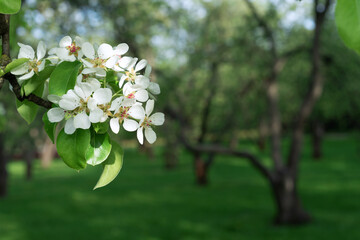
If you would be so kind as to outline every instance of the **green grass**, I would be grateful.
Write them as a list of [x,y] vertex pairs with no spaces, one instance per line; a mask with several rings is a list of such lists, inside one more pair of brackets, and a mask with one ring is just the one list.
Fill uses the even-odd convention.
[[68,168],[60,161],[55,161],[50,169],[42,170],[36,162],[33,181],[24,181],[24,165],[20,162],[12,163],[8,166],[11,173],[9,195],[6,199],[0,200],[0,240],[36,240],[49,239],[53,240],[76,239],[96,240],[119,239],[133,240],[178,239],[184,240],[199,239],[213,240],[250,239],[302,239],[360,239],[360,231],[358,227],[360,220],[360,143],[355,137],[329,137],[325,143],[323,161],[313,161],[310,156],[310,148],[305,149],[301,166],[300,189],[304,205],[314,218],[311,224],[298,227],[278,227],[271,224],[274,213],[273,203],[267,183],[246,161],[218,156],[210,172],[210,185],[204,189],[194,185],[191,158],[185,155],[176,171],[164,171],[159,148],[156,161],[148,161],[145,156],[137,154],[134,150],[126,150],[124,167],[117,179],[107,187],[95,191],[91,191],[100,174],[100,169],[90,167],[78,173]]

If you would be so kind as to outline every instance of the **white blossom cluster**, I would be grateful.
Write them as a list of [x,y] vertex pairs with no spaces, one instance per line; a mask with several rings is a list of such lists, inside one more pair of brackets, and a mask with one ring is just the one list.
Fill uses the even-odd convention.
[[[79,36],[73,40],[68,35],[60,40],[59,46],[50,50],[48,59],[54,66],[64,61],[72,62],[79,61],[83,64],[79,72],[74,89],[70,89],[63,96],[49,95],[48,99],[57,106],[49,110],[47,114],[49,121],[54,123],[66,120],[64,130],[68,134],[73,134],[76,129],[89,129],[92,123],[100,123],[109,122],[111,130],[115,133],[119,133],[121,124],[125,130],[131,132],[137,131],[137,139],[142,145],[145,137],[149,143],[154,143],[156,139],[156,134],[153,129],[154,126],[161,126],[164,122],[164,114],[159,112],[153,113],[155,95],[160,94],[160,88],[158,84],[150,81],[150,75],[151,69],[146,60],[125,56],[129,48],[127,44],[122,43],[115,47],[105,43],[101,44],[97,49],[90,42],[84,42]],[[37,48],[36,56],[33,47],[19,43],[20,49],[18,58],[29,58],[28,62],[11,71],[14,75],[18,75],[19,83],[42,71],[45,66],[46,45],[41,41]],[[114,90],[106,80],[106,76],[109,71],[114,71],[118,77],[116,82],[120,90]]]

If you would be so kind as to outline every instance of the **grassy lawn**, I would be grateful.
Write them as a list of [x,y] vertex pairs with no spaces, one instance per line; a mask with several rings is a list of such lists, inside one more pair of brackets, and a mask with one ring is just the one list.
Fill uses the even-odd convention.
[[55,161],[50,169],[42,170],[36,162],[33,181],[24,181],[24,165],[20,162],[10,163],[9,168],[11,174],[9,195],[6,199],[0,200],[0,240],[36,240],[49,239],[53,240],[76,239],[96,240],[117,239],[133,240],[180,239],[188,240],[195,239],[217,240],[246,239],[302,239],[360,239],[360,231],[358,227],[360,223],[360,140],[354,137],[329,137],[325,143],[323,161],[312,161],[309,148],[305,149],[301,166],[300,189],[304,204],[314,218],[311,224],[299,227],[276,227],[270,224],[274,213],[273,203],[267,183],[262,178],[246,161],[218,156],[210,172],[210,185],[204,189],[194,185],[191,158],[185,155],[175,171],[164,171],[161,155],[161,149],[157,149],[157,160],[152,161],[130,149],[126,150],[123,170],[115,181],[104,189],[92,191],[101,169],[91,167],[78,173],[68,168],[60,161]]

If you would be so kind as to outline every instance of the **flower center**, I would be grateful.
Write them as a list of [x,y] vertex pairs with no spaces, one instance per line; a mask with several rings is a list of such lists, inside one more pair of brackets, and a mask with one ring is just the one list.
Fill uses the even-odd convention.
[[69,55],[73,55],[77,57],[78,57],[78,51],[82,48],[78,46],[74,43],[76,42],[73,42],[71,45],[66,47],[66,49],[70,50],[69,51]]
[[141,125],[142,127],[147,128],[153,125],[151,119],[150,121],[148,117],[145,117],[145,118],[142,124]]
[[130,99],[134,99],[135,97],[135,92],[131,92],[133,93],[128,94],[126,97]]
[[118,113],[117,113],[113,116],[119,118],[120,124],[124,119],[129,118],[128,109],[129,111],[130,107],[120,107]]
[[34,70],[34,72],[38,73],[38,67],[41,63],[43,61],[39,60],[41,61],[37,61],[36,59],[32,61],[30,61],[28,62],[29,68],[32,70]]
[[105,61],[107,61],[102,59],[98,57],[92,60],[91,59],[91,63],[95,66],[92,67],[96,67],[105,68],[104,63]]

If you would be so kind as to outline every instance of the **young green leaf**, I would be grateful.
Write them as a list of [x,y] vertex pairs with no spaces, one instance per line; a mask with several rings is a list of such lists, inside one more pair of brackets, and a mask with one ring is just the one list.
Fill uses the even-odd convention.
[[49,86],[49,94],[54,94],[60,96],[61,96],[66,93],[69,89],[73,89],[75,85],[79,70],[82,64],[79,61],[69,62],[64,61],[58,65],[52,73],[50,77]]
[[27,58],[18,58],[20,59],[16,59],[11,62],[7,65],[6,65],[4,73],[5,74],[20,66],[25,63],[29,61],[29,59]]
[[56,144],[57,151],[59,155],[68,166],[74,169],[78,170],[82,169],[86,167],[86,163],[85,154],[88,147],[90,143],[90,130],[88,129],[85,130],[81,129],[77,129],[73,134],[69,135],[64,132],[63,128],[58,135],[57,139]]
[[48,66],[42,71],[38,74],[35,74],[33,77],[28,80],[26,80],[22,86],[25,95],[27,96],[37,89],[40,85],[43,85],[46,79],[48,79],[55,68],[55,66]]
[[342,0],[337,2],[335,14],[336,25],[338,30],[339,34],[346,45],[350,48],[360,53],[360,0]]
[[98,181],[94,188],[94,190],[101,187],[105,186],[114,180],[120,171],[122,167],[123,163],[123,150],[120,145],[116,144],[118,143],[113,142],[112,146],[112,150],[108,158],[104,163],[104,168],[99,180]]
[[53,143],[55,143],[55,131],[57,123],[53,123],[49,121],[47,114],[47,111],[43,116],[42,120],[43,120],[44,125],[44,129],[47,134]]
[[[22,100],[22,102],[16,99],[16,104],[18,113],[20,114],[23,119],[27,121],[28,124],[32,123],[34,120],[36,116],[38,109],[38,105],[25,99],[23,102]],[[41,85],[34,91],[34,94],[38,96],[42,96],[43,91],[45,86]]]
[[87,161],[87,163],[94,166],[100,164],[107,159],[111,151],[112,146],[111,143],[109,135],[107,133],[103,134],[98,134],[93,130],[91,130],[91,137],[90,144],[86,152],[85,157]]
[[18,12],[20,10],[21,6],[21,0],[0,0],[0,13],[3,14],[14,14]]
[[22,100],[22,102],[16,99],[16,104],[17,110],[18,112],[25,121],[29,124],[31,124],[34,120],[36,116],[38,109],[38,105],[25,99],[23,102]]
[[107,121],[100,123],[94,123],[92,124],[94,129],[96,133],[101,134],[105,134],[107,131],[109,127],[109,122]]

